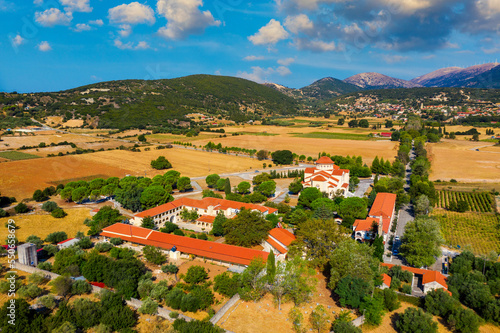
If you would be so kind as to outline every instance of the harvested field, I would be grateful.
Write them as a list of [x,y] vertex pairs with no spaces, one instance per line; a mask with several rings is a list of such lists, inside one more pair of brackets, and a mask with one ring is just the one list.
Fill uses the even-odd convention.
[[355,140],[376,140],[373,138],[371,138],[366,135],[362,134],[346,133],[340,133],[320,132],[310,132],[312,133],[301,134],[297,134],[293,135],[296,137],[307,138],[330,139]]
[[[16,236],[19,241],[25,241],[26,238],[31,235],[36,235],[43,239],[52,232],[61,231],[67,232],[68,238],[74,237],[78,231],[87,232],[89,228],[82,223],[86,218],[90,218],[90,210],[87,208],[79,208],[77,209],[68,209],[64,210],[69,214],[65,217],[60,219],[55,218],[44,212],[42,213],[30,215],[21,215],[10,217],[0,218],[0,223],[2,226],[10,219],[14,220],[19,228],[16,231]],[[8,234],[8,228],[0,228],[0,241],[3,244]]]
[[73,134],[55,133],[54,131],[49,132],[37,133],[36,135],[10,136],[2,136],[2,142],[0,142],[0,150],[8,150],[15,149],[19,148],[23,146],[37,146],[43,141],[47,146],[54,142],[55,144],[66,141],[75,143],[78,146],[84,148],[84,144],[99,141],[103,141],[104,139],[85,136]]
[[439,179],[449,181],[451,178],[461,182],[475,182],[479,181],[488,182],[498,182],[500,175],[500,154],[481,151],[475,151],[476,147],[487,146],[494,145],[490,144],[466,141],[444,140],[440,143],[433,143],[427,145],[429,155],[432,165],[430,179],[435,180]]
[[470,246],[473,252],[477,254],[489,254],[491,251],[500,252],[500,239],[498,235],[498,227],[499,221],[497,217],[494,213],[485,213],[471,212],[461,213],[443,210],[444,209],[436,209],[430,214],[440,222],[442,233],[445,239],[445,245],[452,248],[456,248],[458,244],[462,249],[466,246]]
[[147,142],[158,143],[172,143],[173,141],[190,142],[195,142],[200,140],[209,139],[214,139],[219,138],[219,136],[224,134],[219,133],[215,133],[201,132],[198,136],[188,137],[184,135],[164,134],[159,133],[155,134],[146,135]]
[[316,158],[318,153],[323,151],[334,155],[355,155],[363,157],[363,162],[370,165],[375,156],[382,157],[386,160],[393,161],[396,154],[397,143],[389,141],[372,141],[350,140],[325,139],[305,138],[277,136],[269,136],[265,137],[252,135],[240,135],[240,136],[221,138],[213,140],[204,140],[197,142],[198,144],[205,145],[208,141],[212,141],[217,144],[220,143],[224,146],[232,146],[258,150],[262,149],[272,151],[282,149],[288,149],[297,154],[302,154]]
[[4,152],[0,152],[0,157],[6,159],[14,161],[19,160],[23,160],[39,158],[39,156],[22,152],[16,151],[6,151]]

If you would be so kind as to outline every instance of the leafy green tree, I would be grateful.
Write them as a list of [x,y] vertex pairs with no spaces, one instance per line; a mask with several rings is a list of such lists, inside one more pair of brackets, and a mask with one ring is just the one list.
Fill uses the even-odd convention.
[[416,199],[414,207],[416,216],[417,215],[425,215],[429,214],[432,210],[429,199],[426,195],[422,194]]
[[93,217],[88,224],[90,228],[87,235],[95,235],[101,232],[103,228],[107,227],[113,224],[121,221],[122,217],[119,210],[113,208],[109,206],[103,206]]
[[332,253],[330,259],[331,272],[330,276],[329,287],[334,290],[338,282],[348,275],[350,275],[363,280],[368,283],[372,282],[374,275],[374,267],[378,267],[378,260],[373,257],[373,249],[366,244],[360,244],[351,239],[347,239],[340,242],[337,247]]
[[212,175],[208,175],[205,180],[208,187],[213,188],[216,186],[217,182],[220,178],[221,177],[217,174],[210,174]]
[[180,177],[177,181],[177,189],[182,192],[188,191],[192,189],[191,181],[189,177]]
[[99,252],[106,252],[110,251],[113,247],[113,245],[109,243],[105,242],[99,242],[95,244],[95,249]]
[[42,209],[47,212],[51,212],[59,208],[57,204],[55,202],[51,201],[47,201],[42,205]]
[[142,142],[146,142],[147,140],[144,134],[139,134],[137,140],[138,138],[138,141]]
[[384,313],[384,299],[383,295],[379,294],[375,294],[374,298],[366,295],[359,309],[364,312],[365,316],[365,323],[375,326],[381,325]]
[[39,304],[40,304],[50,310],[53,310],[56,306],[55,298],[54,296],[49,294],[50,295],[45,295],[40,297],[37,302]]
[[344,125],[345,121],[345,118],[339,118],[337,121],[337,125],[341,126]]
[[230,194],[231,192],[231,186],[230,179],[228,178],[225,179],[224,187],[224,191],[226,195]]
[[436,289],[427,293],[425,297],[425,302],[424,306],[427,312],[440,317],[447,318],[451,313],[454,309],[460,306],[459,302],[451,296],[443,289]]
[[43,291],[43,289],[42,289],[35,284],[31,283],[20,287],[17,291],[18,295],[22,297],[30,300],[34,299],[40,295]]
[[72,312],[74,315],[74,323],[79,327],[86,329],[88,329],[96,325],[98,325],[101,317],[101,310],[100,303],[92,301],[86,298],[78,298],[73,302],[72,307]]
[[293,160],[293,153],[289,150],[279,150],[277,151],[276,151],[271,154],[272,158],[272,159],[275,164],[284,165],[292,164]]
[[60,276],[55,279],[51,281],[52,289],[53,293],[54,293],[61,296],[65,296],[69,294],[71,292],[72,282],[71,278],[67,276]]
[[207,280],[208,278],[208,274],[205,269],[201,266],[194,265],[189,267],[183,279],[187,283],[191,285],[199,284]]
[[294,331],[297,333],[302,333],[304,332],[304,328],[302,327],[303,321],[303,317],[302,313],[298,307],[293,307],[289,312],[288,317],[291,321],[293,326]]
[[59,208],[57,208],[51,212],[51,216],[55,218],[63,218],[68,215],[63,209]]
[[258,185],[259,185],[264,182],[267,181],[271,180],[271,178],[270,174],[264,172],[259,174],[255,176],[254,176],[253,180],[253,184]]
[[376,236],[374,242],[373,240],[372,246],[374,249],[373,256],[379,260],[381,262],[383,262],[384,246],[384,242],[382,237],[380,236]]
[[360,121],[359,119],[358,125],[359,127],[364,128],[368,128],[369,126],[368,120],[366,119],[361,119]]
[[402,238],[401,253],[403,255],[410,265],[417,267],[426,266],[431,266],[435,260],[434,258],[441,254],[440,245],[444,242],[441,234],[439,222],[430,217],[420,216],[406,225],[404,234]]
[[225,188],[226,180],[222,178],[220,179],[216,182],[216,189],[220,191],[223,191]]
[[386,310],[391,312],[399,308],[400,306],[400,302],[399,302],[397,293],[393,290],[389,288],[387,288],[382,291],[382,293],[384,300],[384,306]]
[[148,209],[168,202],[173,200],[172,195],[161,186],[157,185],[153,185],[143,189],[145,190],[141,193],[140,200],[141,204],[144,209]]
[[146,259],[150,262],[154,264],[159,265],[166,261],[166,257],[164,253],[158,248],[154,246],[148,245],[143,248],[143,253]]
[[227,297],[231,297],[235,295],[238,291],[240,287],[241,282],[240,281],[240,275],[235,273],[231,275],[228,271],[218,275],[214,279],[214,291],[215,291]]
[[154,229],[156,226],[153,219],[149,216],[147,216],[143,218],[141,225],[141,227],[150,229]]
[[338,283],[334,291],[340,298],[340,303],[343,307],[348,306],[352,308],[356,309],[360,307],[365,297],[371,292],[371,288],[370,284],[366,281],[358,277],[354,277],[349,274],[342,278]]
[[120,238],[110,238],[110,243],[113,245],[117,246],[122,244],[123,242],[124,241]]
[[73,283],[71,287],[71,294],[76,295],[89,294],[92,290],[92,286],[86,281],[82,280],[78,280],[74,282]]
[[41,238],[35,235],[31,235],[26,238],[26,243],[32,243],[36,245],[38,247],[36,248],[41,248],[44,242]]
[[310,323],[313,329],[317,330],[318,333],[325,331],[329,328],[329,316],[324,306],[320,305],[319,305],[314,309],[313,309],[310,315],[309,320]]
[[396,328],[398,332],[405,333],[434,333],[438,331],[438,327],[437,322],[433,321],[432,316],[424,312],[419,308],[408,307],[402,315],[401,314],[396,322]]
[[160,170],[172,168],[172,166],[170,162],[163,156],[159,156],[156,160],[152,160],[151,163],[151,167],[157,170]]
[[[0,327],[2,330],[2,332],[13,333],[39,332],[39,328],[42,324],[40,320],[36,320],[37,316],[36,317],[35,311],[30,309],[30,304],[23,299],[13,299],[13,301],[4,302],[0,310]],[[9,315],[11,312],[15,313],[15,320],[12,322]],[[42,319],[39,316],[38,319]],[[7,308],[10,306],[12,308]]]
[[144,314],[148,314],[152,315],[157,313],[158,307],[158,303],[154,300],[148,297],[144,300],[141,306],[138,310],[138,312]]
[[273,180],[269,180],[271,181],[266,181],[262,183],[258,186],[258,191],[260,192],[267,197],[268,197],[275,193],[276,189],[276,182]]
[[27,205],[22,202],[20,203],[14,207],[14,209],[17,214],[21,214],[29,212],[29,209]]
[[274,253],[271,251],[268,256],[267,261],[266,272],[266,276],[268,280],[268,283],[272,283],[274,281],[276,273],[276,266]]
[[449,316],[447,320],[448,324],[455,330],[458,332],[468,333],[472,333],[479,332],[479,327],[481,323],[481,319],[479,317],[474,311],[460,307],[456,307]]
[[225,234],[224,230],[224,226],[227,220],[227,218],[225,217],[223,212],[219,212],[215,218],[213,223],[213,227],[211,231],[215,236],[222,236]]
[[141,209],[141,195],[144,189],[136,183],[131,184],[126,186],[115,191],[115,195],[116,195],[115,199],[123,206],[123,208],[129,209],[135,212]]
[[332,220],[307,219],[306,221],[299,223],[295,235],[297,238],[289,247],[289,251],[291,255],[297,255],[305,253],[306,258],[313,265],[321,268],[325,267],[329,260],[331,254],[343,238],[343,234],[340,229],[338,224]]
[[65,240],[68,238],[66,233],[61,231],[62,232],[54,232],[50,234],[46,237],[45,241],[50,243],[55,244]]
[[247,301],[249,300],[253,300],[255,301],[261,298],[264,294],[265,280],[265,276],[261,273],[265,270],[266,265],[261,257],[255,257],[250,263],[241,275],[241,287],[239,293],[242,299]]
[[170,264],[162,266],[162,271],[166,273],[174,274],[176,281],[177,279],[177,274],[179,270],[179,268],[174,264]]
[[258,160],[260,161],[268,158],[268,151],[264,150],[259,150],[256,155]]
[[37,189],[34,193],[32,197],[34,201],[40,202],[50,199],[39,189]]
[[290,183],[289,188],[288,188],[291,193],[296,194],[303,190],[303,186],[301,183],[300,179],[297,179]]
[[88,197],[90,193],[90,190],[86,187],[77,187],[79,188],[75,188],[72,192],[72,198],[71,196],[72,201],[77,202],[79,202]]
[[317,199],[322,197],[322,194],[319,189],[318,189],[314,187],[310,187],[303,190],[302,190],[298,199],[298,203],[299,207],[311,208],[311,205],[313,201]]
[[250,192],[251,184],[248,182],[244,181],[239,183],[237,188],[238,192],[238,193],[242,194],[246,194]]
[[242,209],[234,218],[226,221],[223,226],[225,235],[226,243],[228,244],[249,247],[259,244],[268,236],[268,232],[271,230],[272,226],[270,222],[264,219],[261,213],[257,211],[253,211],[246,209]]
[[367,205],[366,201],[361,198],[355,197],[346,198],[340,203],[338,212],[341,217],[345,219],[346,217],[350,217],[360,219],[366,218],[367,214]]
[[223,329],[218,327],[214,325],[208,321],[204,321],[194,320],[187,322],[184,318],[174,320],[173,327],[177,333],[190,333],[194,332],[205,333],[223,333],[224,331]]

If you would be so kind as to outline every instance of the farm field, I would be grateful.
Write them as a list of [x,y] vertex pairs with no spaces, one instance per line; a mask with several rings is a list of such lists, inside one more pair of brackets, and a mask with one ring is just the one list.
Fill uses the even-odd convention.
[[38,146],[39,143],[43,142],[49,145],[52,143],[57,143],[66,141],[75,143],[78,146],[84,148],[84,144],[99,141],[108,140],[104,138],[96,138],[74,134],[57,133],[53,131],[46,131],[48,132],[37,133],[36,135],[10,136],[2,136],[2,140],[0,143],[0,150],[8,150],[15,149],[19,148],[23,146]]
[[475,151],[475,147],[488,146],[494,145],[492,143],[449,140],[445,140],[439,143],[433,143],[427,144],[428,154],[432,164],[430,178],[432,180],[438,179],[448,181],[451,179],[455,179],[460,182],[498,182],[500,171],[500,155],[488,152],[480,151]]
[[370,138],[366,135],[362,134],[346,133],[340,133],[332,132],[334,133],[326,132],[310,132],[312,133],[300,134],[294,134],[295,137],[308,138],[330,139],[334,139],[357,140],[364,140],[368,141],[371,140],[375,140],[374,138]]
[[[78,231],[86,233],[89,228],[82,223],[86,218],[90,218],[90,209],[86,208],[76,208],[74,209],[68,209],[64,210],[69,214],[66,217],[58,219],[45,212],[37,214],[27,215],[19,215],[11,217],[0,218],[0,223],[2,226],[10,219],[14,220],[19,228],[16,231],[16,236],[22,243],[29,235],[36,235],[43,239],[50,233],[58,231],[63,231],[67,233],[68,238],[73,238]],[[2,227],[0,230],[0,242],[4,243],[8,233],[8,229]]]
[[483,183],[479,182],[473,183],[461,183],[439,182],[434,183],[436,191],[437,190],[463,191],[469,192],[472,191],[490,191],[500,189],[500,183]]
[[475,212],[493,212],[495,208],[495,200],[491,193],[485,192],[467,192],[449,191],[443,190],[445,191],[438,191],[438,197],[437,208],[445,208],[449,206],[450,202],[466,201],[469,206],[469,210]]
[[440,222],[442,233],[445,239],[445,245],[454,248],[458,245],[462,248],[469,245],[475,254],[489,254],[491,251],[500,252],[500,238],[498,232],[498,227],[499,221],[497,216],[493,213],[485,213],[469,212],[461,213],[443,210],[444,209],[436,209],[430,214]]
[[23,160],[39,158],[39,156],[34,155],[22,152],[16,151],[7,151],[3,152],[0,152],[0,157],[4,159],[15,161],[16,160]]
[[174,141],[191,142],[195,142],[200,140],[209,139],[213,139],[218,138],[222,133],[216,133],[202,132],[197,136],[193,137],[189,137],[182,135],[177,135],[165,133],[159,133],[146,135],[147,142],[154,143],[170,143]]
[[213,140],[203,140],[196,142],[203,146],[210,141],[217,144],[220,143],[224,146],[232,146],[258,150],[262,149],[271,151],[283,149],[288,149],[297,154],[303,154],[307,156],[317,157],[318,153],[323,151],[334,155],[355,155],[363,157],[363,162],[370,165],[375,156],[382,157],[386,160],[393,161],[397,152],[396,142],[386,141],[372,141],[350,140],[326,139],[272,136],[239,135],[239,136],[220,138]]

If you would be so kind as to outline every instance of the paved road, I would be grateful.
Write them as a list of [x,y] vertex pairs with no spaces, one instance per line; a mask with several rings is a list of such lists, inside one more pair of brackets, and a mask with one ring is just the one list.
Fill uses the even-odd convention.
[[361,179],[355,192],[354,191],[354,196],[357,197],[362,198],[368,189],[373,183],[373,179],[369,178],[371,179]]

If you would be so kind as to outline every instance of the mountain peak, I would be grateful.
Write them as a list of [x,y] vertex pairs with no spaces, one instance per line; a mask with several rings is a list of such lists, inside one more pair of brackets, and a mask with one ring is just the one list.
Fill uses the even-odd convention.
[[398,88],[409,88],[418,87],[421,85],[408,81],[387,76],[379,73],[373,72],[366,72],[364,73],[356,74],[344,80],[344,82],[350,83],[362,88],[367,89],[375,89]]

